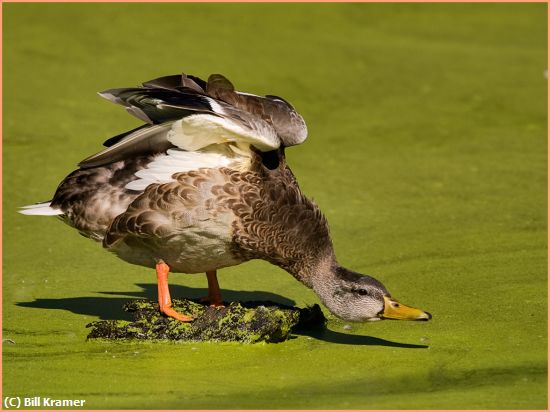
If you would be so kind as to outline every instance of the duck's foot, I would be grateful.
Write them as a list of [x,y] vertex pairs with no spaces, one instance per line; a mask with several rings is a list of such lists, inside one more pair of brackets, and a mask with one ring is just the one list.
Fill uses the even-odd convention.
[[183,322],[190,322],[194,320],[194,318],[190,316],[184,315],[179,313],[172,308],[172,304],[168,286],[168,282],[169,266],[162,260],[157,263],[156,268],[158,287],[158,296],[159,308],[160,312],[168,316],[176,319]]
[[202,303],[209,303],[211,308],[212,307],[225,307],[225,305],[221,299],[221,297],[216,298],[216,297],[209,296],[205,296],[198,299]]
[[160,312],[169,317],[171,317],[180,321],[185,322],[192,322],[194,319],[194,317],[181,314],[170,307],[163,307],[159,305],[159,308]]

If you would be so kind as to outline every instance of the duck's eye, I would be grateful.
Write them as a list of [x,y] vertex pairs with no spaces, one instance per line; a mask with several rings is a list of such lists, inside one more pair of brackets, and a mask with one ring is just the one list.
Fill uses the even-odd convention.
[[357,293],[360,295],[366,295],[369,293],[364,289],[360,289],[356,291],[358,292]]

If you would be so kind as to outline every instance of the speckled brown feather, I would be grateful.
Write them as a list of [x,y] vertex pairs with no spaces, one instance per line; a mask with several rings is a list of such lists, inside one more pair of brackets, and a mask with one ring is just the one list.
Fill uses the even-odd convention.
[[238,194],[225,196],[221,194],[220,198],[227,202],[237,217],[233,225],[234,229],[233,237],[238,253],[243,253],[249,258],[259,258],[277,265],[288,271],[303,282],[308,283],[308,279],[304,279],[325,255],[332,256],[332,244],[326,219],[316,204],[303,195],[292,172],[286,163],[283,149],[279,149],[279,166],[271,170],[262,165],[260,155],[256,157],[251,171],[244,173],[226,170],[230,180],[238,190]]
[[105,232],[115,217],[124,211],[130,202],[138,196],[138,192],[125,189],[126,184],[135,179],[134,173],[144,168],[155,156],[142,156],[117,162],[101,167],[75,170],[64,179],[58,187],[51,202],[52,207],[61,209],[64,214],[60,216],[65,222],[79,230],[84,235],[96,240],[101,240]]
[[291,171],[287,166],[282,148],[279,152],[279,166],[272,171],[263,165],[261,155],[255,152],[253,164],[250,171],[242,172],[226,168],[216,169],[206,169],[176,174],[175,182],[150,186],[128,206],[126,211],[114,219],[104,240],[104,247],[115,250],[117,243],[124,242],[135,247],[144,247],[157,250],[156,258],[169,259],[162,250],[168,239],[201,221],[227,219],[231,227],[232,239],[231,249],[236,263],[252,259],[264,259],[283,268],[307,284],[307,279],[302,278],[327,254],[332,255],[332,246],[327,222],[318,207],[303,195]]
[[111,224],[104,240],[104,246],[109,249],[118,242],[128,237],[151,238],[161,240],[196,223],[201,220],[214,219],[223,211],[229,212],[227,207],[216,202],[211,188],[216,184],[224,183],[224,175],[217,169],[204,169],[176,174],[174,182],[151,185],[130,204],[125,212],[116,217]]

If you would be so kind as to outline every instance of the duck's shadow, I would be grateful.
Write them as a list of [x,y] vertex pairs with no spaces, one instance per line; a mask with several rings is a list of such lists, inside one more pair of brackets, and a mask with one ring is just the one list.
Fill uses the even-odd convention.
[[[51,299],[37,299],[32,302],[17,302],[18,306],[46,309],[58,309],[67,310],[77,314],[95,316],[102,320],[121,319],[132,320],[132,316],[122,309],[123,305],[132,299],[144,299],[157,300],[157,284],[139,283],[140,291],[113,292],[102,291],[96,292],[108,296],[102,297],[82,297]],[[223,297],[225,302],[242,301],[269,301],[288,306],[293,306],[295,302],[280,295],[261,291],[238,291],[223,289]],[[194,288],[173,284],[169,286],[172,298],[197,299],[208,295],[208,288]]]
[[[78,314],[97,317],[102,320],[119,319],[132,320],[131,315],[122,309],[123,305],[131,299],[144,299],[157,300],[157,285],[140,283],[141,291],[119,292],[97,292],[105,295],[112,295],[107,297],[81,297],[50,299],[37,299],[31,302],[17,302],[16,306],[44,309],[55,309],[66,310]],[[296,332],[297,334],[332,343],[354,345],[373,345],[406,348],[427,348],[429,346],[394,342],[375,337],[360,335],[354,335],[333,331],[325,327],[315,329]],[[238,291],[224,289],[224,301],[229,302],[238,301],[245,302],[256,301],[273,302],[287,306],[295,306],[294,301],[280,295],[263,291]],[[197,299],[207,295],[208,290],[204,288],[194,288],[178,285],[170,285],[171,297],[178,298]]]

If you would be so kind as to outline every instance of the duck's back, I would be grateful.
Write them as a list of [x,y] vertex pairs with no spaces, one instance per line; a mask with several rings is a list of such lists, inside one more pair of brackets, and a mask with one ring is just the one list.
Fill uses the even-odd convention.
[[332,247],[326,220],[317,206],[303,195],[284,157],[283,149],[267,155],[254,152],[250,167],[243,171],[225,167],[219,168],[206,168],[174,174],[174,182],[148,186],[145,191],[131,202],[126,211],[116,217],[109,228],[103,242],[104,246],[126,261],[146,266],[154,266],[156,259],[162,259],[176,272],[195,273],[208,271],[238,264],[251,259],[263,259],[282,267],[294,274],[300,273],[300,267]]
[[21,213],[58,215],[86,236],[103,242],[104,246],[130,262],[152,267],[157,259],[164,259],[175,271],[196,272],[231,265],[252,258],[264,258],[280,264],[279,257],[292,258],[293,254],[289,240],[302,229],[301,239],[309,239],[311,230],[298,222],[314,218],[322,229],[326,224],[316,206],[303,197],[284,159],[284,147],[304,142],[307,132],[304,121],[289,103],[276,96],[257,96],[235,91],[232,84],[221,75],[211,75],[207,83],[193,76],[180,75],[164,77],[144,83],[144,87],[107,90],[102,96],[126,107],[129,112],[148,123],[135,129],[105,141],[106,149],[80,162],[80,168],[69,175],[59,186],[51,202],[28,207]]
[[139,196],[140,192],[130,190],[124,187],[135,179],[135,173],[145,168],[153,159],[155,155],[148,155],[119,161],[102,166],[92,168],[78,169],[69,174],[59,185],[49,205],[50,210],[55,211],[57,215],[69,225],[74,227],[85,236],[98,241],[102,241],[108,228],[116,217],[125,211],[130,203]]

